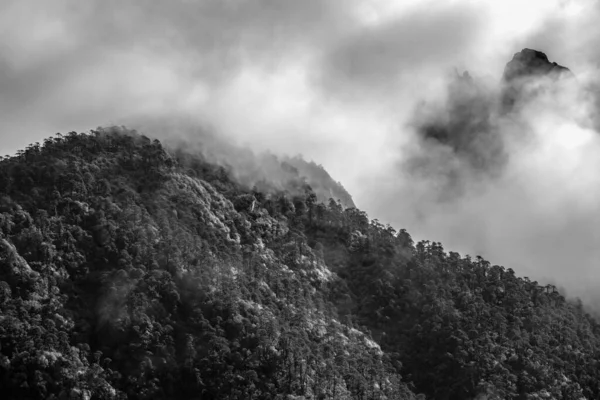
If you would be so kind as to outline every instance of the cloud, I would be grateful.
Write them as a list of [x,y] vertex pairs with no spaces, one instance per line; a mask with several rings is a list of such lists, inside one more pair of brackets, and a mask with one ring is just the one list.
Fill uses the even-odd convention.
[[445,96],[434,103],[425,103],[417,105],[413,119],[409,121],[408,127],[414,131],[414,137],[404,149],[404,157],[399,163],[399,167],[409,172],[412,176],[436,182],[440,196],[439,200],[452,199],[464,195],[465,184],[472,180],[491,179],[501,172],[508,159],[504,146],[504,139],[498,121],[500,109],[500,92],[498,87],[488,87],[470,77],[467,71],[461,75],[456,72],[454,77],[450,78]]
[[248,68],[274,73],[282,64],[288,64],[301,57],[304,50],[337,35],[355,22],[351,1],[341,6],[340,1],[219,1],[213,0],[160,2],[156,1],[100,1],[82,2],[67,0],[43,3],[25,0],[4,2],[0,25],[0,63],[3,67],[0,79],[2,114],[1,130],[14,132],[12,139],[5,134],[4,147],[12,152],[37,137],[51,133],[55,130],[84,129],[135,115],[173,112],[192,105],[197,109],[212,104],[213,98]]
[[[403,152],[404,159],[421,162],[421,170],[412,169],[401,163],[398,170],[402,177],[385,198],[379,197],[381,212],[387,214],[389,220],[401,220],[416,237],[440,241],[449,249],[481,255],[495,263],[508,265],[522,275],[564,287],[569,295],[577,295],[591,301],[599,282],[596,273],[600,260],[598,225],[600,221],[600,179],[596,172],[600,166],[600,132],[594,128],[593,120],[596,114],[595,99],[589,89],[590,82],[583,77],[554,81],[540,77],[529,84],[536,87],[536,95],[528,97],[509,113],[495,112],[487,107],[474,107],[473,99],[480,103],[502,93],[485,92],[479,100],[459,91],[458,98],[448,97],[450,118],[443,112],[444,120],[439,125],[451,139],[440,140],[437,136],[433,145],[424,124],[417,127],[413,144]],[[480,166],[472,162],[471,157],[485,155],[490,143],[484,143],[483,148],[469,146],[474,137],[485,138],[490,135],[500,142],[506,156],[501,164],[484,165],[495,173],[482,176]],[[453,107],[467,102],[469,113]],[[436,113],[425,122],[438,124]],[[461,147],[466,134],[467,146]]]
[[[354,195],[357,204],[373,217],[408,230],[416,237],[442,241],[446,248],[483,256],[519,271],[567,282],[572,290],[599,283],[591,272],[597,264],[598,184],[596,177],[600,102],[595,77],[599,64],[598,3],[589,0],[491,1],[449,0],[445,2],[368,0],[221,0],[138,1],[11,0],[0,5],[0,143],[7,154],[58,131],[87,130],[102,125],[125,122],[142,125],[152,119],[184,118],[249,147],[294,155],[298,153],[321,164]],[[506,62],[523,47],[537,48],[575,73],[581,88],[531,103],[510,118],[498,117],[494,94]],[[448,82],[455,69],[468,70],[479,87],[473,92],[449,91]],[[176,132],[183,137],[195,134],[194,127]]]
[[448,4],[430,8],[422,7],[412,9],[396,18],[374,26],[368,25],[361,27],[326,51],[322,61],[324,66],[320,83],[328,89],[343,91],[355,90],[364,95],[374,91],[398,90],[398,81],[414,80],[425,76],[430,79],[431,75],[452,65],[466,61],[462,58],[474,51],[483,26],[484,18],[479,14],[487,10],[463,4],[453,5]]
[[597,23],[597,19],[600,14],[600,3],[594,0],[584,0],[580,1],[566,0],[559,3],[559,7],[554,12],[547,16],[540,25],[514,43],[519,46],[525,43],[532,48],[552,50],[554,57],[569,60],[575,73],[579,75],[586,73],[589,68],[596,69],[600,66],[600,50],[598,50],[600,43],[600,28]]

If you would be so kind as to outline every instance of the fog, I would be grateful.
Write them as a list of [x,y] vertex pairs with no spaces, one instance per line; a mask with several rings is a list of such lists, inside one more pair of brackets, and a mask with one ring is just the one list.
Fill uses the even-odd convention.
[[[45,2],[16,0],[0,4],[0,144],[5,155],[57,132],[82,131],[109,124],[147,125],[151,121],[183,118],[230,141],[278,154],[299,155],[323,165],[354,197],[357,206],[379,220],[410,231],[414,238],[441,241],[446,249],[484,257],[534,279],[554,281],[572,294],[588,298],[600,283],[599,254],[600,155],[597,81],[600,74],[600,7],[596,1],[486,1],[303,0],[95,1],[57,0]],[[562,85],[523,104],[507,116],[498,111],[499,84],[505,64],[524,47],[540,50],[575,73],[577,84]],[[427,139],[426,126],[443,123],[466,137],[440,144]],[[451,85],[467,69],[476,88],[455,92]],[[177,134],[185,139],[196,137],[199,127],[161,133],[159,139]]]

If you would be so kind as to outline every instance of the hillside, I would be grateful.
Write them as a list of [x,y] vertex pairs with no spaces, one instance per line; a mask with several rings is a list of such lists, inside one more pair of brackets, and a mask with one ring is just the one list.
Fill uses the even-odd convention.
[[[124,128],[109,128],[52,138],[0,161],[0,366],[0,390],[6,399],[586,399],[600,399],[600,325],[578,304],[570,304],[553,288],[517,276],[513,270],[444,250],[440,243],[414,243],[408,232],[370,220],[364,212],[336,201],[321,202],[324,192],[336,193],[337,188],[314,184],[321,170],[271,156],[270,162],[290,173],[274,183],[266,173],[261,182],[246,181],[196,148],[171,147]],[[258,158],[248,162],[262,165]]]
[[229,176],[237,182],[248,187],[256,187],[262,191],[286,191],[292,195],[304,195],[303,183],[309,184],[320,202],[326,202],[331,198],[338,200],[345,207],[355,207],[352,197],[339,182],[336,182],[322,166],[305,160],[301,155],[279,158],[268,152],[255,153],[246,146],[239,145],[217,134],[207,127],[198,128],[198,124],[182,117],[174,118],[145,117],[142,121],[131,121],[136,130],[143,132],[149,136],[165,137],[164,143],[167,147],[179,149],[195,156],[201,156],[205,162],[224,168]]

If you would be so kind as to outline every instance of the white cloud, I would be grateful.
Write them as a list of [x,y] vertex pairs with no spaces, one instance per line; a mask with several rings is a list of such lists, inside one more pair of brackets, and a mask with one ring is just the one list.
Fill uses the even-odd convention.
[[[526,130],[528,141],[507,142],[512,157],[503,176],[494,182],[475,180],[466,188],[467,195],[454,202],[438,203],[433,180],[418,180],[399,167],[407,154],[401,150],[415,138],[408,124],[418,101],[443,99],[448,75],[455,66],[494,86],[499,80],[506,61],[525,46],[545,51],[552,60],[572,68],[581,84],[590,86],[600,64],[598,21],[600,9],[595,1],[485,1],[283,0],[277,1],[209,0],[164,2],[59,0],[52,2],[13,0],[0,5],[0,123],[2,148],[9,153],[59,131],[80,130],[145,116],[185,114],[214,127],[222,134],[253,146],[291,154],[301,153],[323,165],[352,192],[359,206],[376,218],[410,230],[416,237],[443,241],[446,248],[481,254],[496,262],[571,282],[571,288],[599,282],[591,273],[598,261],[596,225],[598,190],[598,147],[596,130],[600,120],[591,113],[600,105],[583,90],[565,93],[563,102],[537,103],[524,112],[527,121],[501,121],[498,126],[511,138]],[[452,163],[461,165],[447,150],[437,150]]]

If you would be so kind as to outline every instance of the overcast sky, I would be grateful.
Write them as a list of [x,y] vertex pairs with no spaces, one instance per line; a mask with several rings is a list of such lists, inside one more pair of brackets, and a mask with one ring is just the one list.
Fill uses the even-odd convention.
[[[183,115],[213,127],[219,135],[262,149],[293,155],[300,153],[322,165],[349,190],[358,206],[380,221],[408,229],[416,239],[440,240],[447,249],[481,256],[536,279],[552,279],[577,293],[587,293],[600,283],[600,173],[600,147],[595,130],[597,101],[592,92],[600,63],[600,4],[591,0],[490,1],[362,0],[185,0],[166,1],[101,0],[3,0],[0,6],[0,150],[6,155],[57,132],[84,131],[106,124]],[[466,187],[454,198],[439,201],[440,182],[436,176],[415,176],[406,165],[420,149],[413,124],[418,103],[444,104],[448,79],[455,67],[460,72],[467,70],[492,94],[506,63],[524,47],[542,50],[553,60],[572,69],[581,85],[578,89],[528,105],[515,120],[494,120],[494,129],[506,132],[506,138],[527,137],[528,141],[507,139],[508,164],[495,179],[473,177],[465,167]],[[460,162],[438,148],[436,169],[462,168]]]

